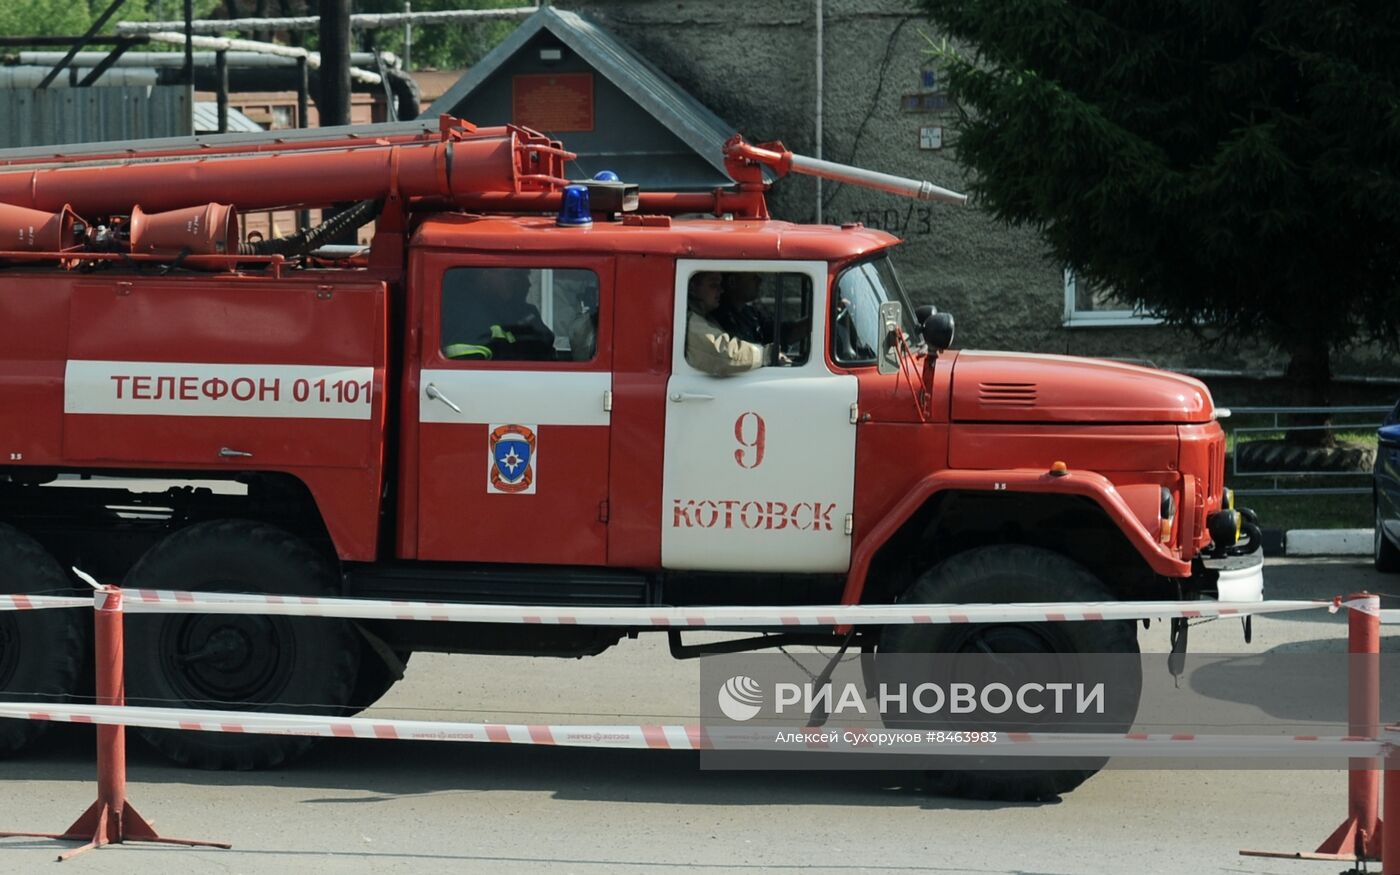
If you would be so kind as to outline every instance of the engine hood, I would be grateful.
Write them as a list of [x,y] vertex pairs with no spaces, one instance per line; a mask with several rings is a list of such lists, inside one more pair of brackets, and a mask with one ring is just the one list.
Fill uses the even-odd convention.
[[958,353],[953,372],[951,419],[960,422],[1202,423],[1211,420],[1215,409],[1207,387],[1197,379],[1165,371],[1099,359],[1014,353],[965,351]]

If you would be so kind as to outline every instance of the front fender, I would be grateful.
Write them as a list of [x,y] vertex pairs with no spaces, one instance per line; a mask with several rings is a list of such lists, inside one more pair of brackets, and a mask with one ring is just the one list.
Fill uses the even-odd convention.
[[1094,472],[1074,471],[1055,476],[1043,470],[1011,469],[1007,470],[945,470],[922,479],[875,525],[854,551],[842,599],[845,604],[859,604],[865,586],[870,564],[876,553],[901,527],[916,512],[938,493],[949,491],[972,491],[1056,494],[1087,497],[1101,508],[1155,573],[1169,577],[1190,577],[1191,564],[1172,553],[1169,547],[1158,542],[1139,520],[1110,480]]

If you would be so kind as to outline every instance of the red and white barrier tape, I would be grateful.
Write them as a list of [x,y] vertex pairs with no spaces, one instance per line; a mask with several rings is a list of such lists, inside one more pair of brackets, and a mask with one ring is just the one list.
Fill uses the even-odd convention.
[[[1333,613],[1342,608],[1372,611],[1366,600],[1280,600],[1253,602],[1171,601],[992,604],[894,604],[876,605],[641,607],[561,607],[395,601],[210,592],[127,590],[123,602],[127,613],[205,613],[308,616],[359,619],[651,627],[670,628],[701,627],[808,626],[1093,621],[1168,618],[1202,619],[1279,613],[1326,608]],[[0,594],[0,611],[89,607],[93,599],[85,596],[45,596]],[[1399,621],[1397,612],[1381,611],[1383,622]],[[104,590],[94,593],[100,604],[105,598]]]
[[897,604],[875,605],[644,607],[562,607],[393,601],[206,592],[193,593],[156,590],[126,590],[123,607],[127,613],[211,613],[310,616],[361,619],[650,627],[762,627],[863,625],[1132,620],[1177,617],[1198,619],[1338,608],[1338,601],[1292,600],[1249,602],[1173,601],[988,604]]
[[0,595],[0,612],[7,611],[21,611],[45,609],[70,608],[92,608],[94,603],[91,596],[72,597],[68,596],[47,596],[16,594]]
[[863,727],[784,728],[769,726],[633,725],[567,725],[385,720],[271,713],[66,704],[0,703],[0,718],[212,732],[631,749],[800,751],[936,755],[1164,758],[1281,757],[1336,758],[1387,756],[1392,745],[1388,740],[1342,736],[1247,736],[1183,734],[997,733],[995,741],[968,743],[949,731]]

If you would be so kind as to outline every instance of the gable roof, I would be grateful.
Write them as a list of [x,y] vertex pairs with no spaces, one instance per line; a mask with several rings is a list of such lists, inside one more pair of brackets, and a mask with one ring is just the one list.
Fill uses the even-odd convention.
[[[218,133],[218,120],[217,103],[212,101],[195,101],[193,108],[193,125],[195,133]],[[229,107],[227,111],[227,132],[245,132],[258,133],[264,131],[263,127],[235,108]]]
[[[736,133],[735,129],[648,61],[605,30],[575,12],[542,6],[436,100],[424,114],[429,117],[450,112],[482,85],[508,60],[521,50],[541,31],[547,31],[606,78],[726,178],[730,178],[724,167],[722,152],[724,142]],[[772,178],[765,168],[765,178]]]

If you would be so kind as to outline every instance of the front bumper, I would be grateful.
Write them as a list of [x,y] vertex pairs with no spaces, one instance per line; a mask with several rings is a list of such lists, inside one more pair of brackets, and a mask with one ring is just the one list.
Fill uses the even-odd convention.
[[1228,602],[1258,602],[1264,599],[1263,551],[1257,551],[1248,555],[1227,557],[1216,559],[1196,559],[1193,563],[1192,582],[1196,584],[1201,597]]

